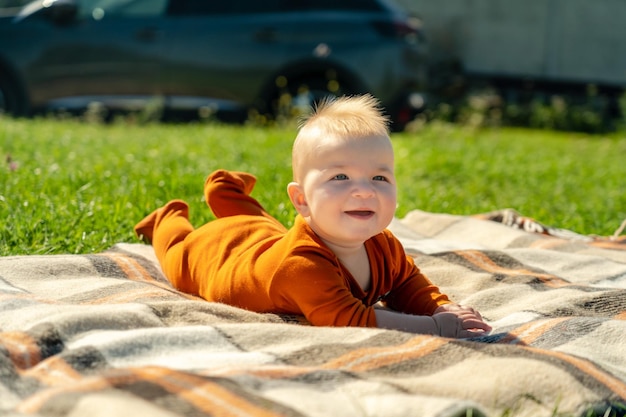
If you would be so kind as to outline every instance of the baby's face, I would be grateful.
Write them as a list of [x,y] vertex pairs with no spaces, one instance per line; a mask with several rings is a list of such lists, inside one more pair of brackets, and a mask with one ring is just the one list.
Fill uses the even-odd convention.
[[307,204],[301,213],[315,232],[328,243],[336,245],[348,245],[361,244],[387,227],[393,218],[396,207],[396,182],[394,174],[394,158],[392,144],[387,136],[375,136],[367,138],[333,141],[329,140],[316,144],[315,148],[303,162],[305,175],[301,180],[301,184]]

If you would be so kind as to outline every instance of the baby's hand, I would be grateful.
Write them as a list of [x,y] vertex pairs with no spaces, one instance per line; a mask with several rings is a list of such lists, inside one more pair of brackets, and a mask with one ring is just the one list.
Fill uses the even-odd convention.
[[466,307],[455,304],[448,304],[440,306],[436,309],[432,317],[436,324],[440,335],[445,337],[464,338],[482,336],[486,334],[491,330],[491,326],[484,322],[480,313],[470,307]]

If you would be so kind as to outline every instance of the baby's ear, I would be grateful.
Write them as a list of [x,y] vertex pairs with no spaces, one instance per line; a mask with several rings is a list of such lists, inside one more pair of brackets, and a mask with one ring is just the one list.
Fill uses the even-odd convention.
[[299,183],[295,182],[290,182],[287,187],[287,191],[290,199],[297,212],[303,216],[303,217],[307,217],[309,214],[309,208],[305,198],[304,191]]

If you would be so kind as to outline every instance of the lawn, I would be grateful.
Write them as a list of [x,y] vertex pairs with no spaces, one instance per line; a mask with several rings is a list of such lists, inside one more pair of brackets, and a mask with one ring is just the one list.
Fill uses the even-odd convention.
[[[292,223],[295,213],[288,200],[285,189],[291,178],[290,147],[296,132],[295,126],[265,128],[207,123],[177,124],[89,123],[72,120],[35,119],[19,120],[0,118],[0,216],[0,255],[98,252],[116,243],[137,241],[132,232],[133,225],[147,213],[175,197],[190,202],[192,223],[199,225],[212,218],[202,199],[203,181],[207,174],[216,168],[250,171],[260,178],[254,194],[271,212],[287,225]],[[611,235],[626,216],[626,194],[624,184],[626,176],[626,133],[599,136],[571,133],[506,128],[477,130],[455,125],[432,123],[417,131],[393,135],[399,188],[399,218],[412,209],[459,214],[471,214],[510,207],[545,223],[586,234]]]

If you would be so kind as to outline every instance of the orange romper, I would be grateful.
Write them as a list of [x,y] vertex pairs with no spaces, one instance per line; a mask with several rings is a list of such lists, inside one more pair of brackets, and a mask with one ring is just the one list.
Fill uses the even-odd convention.
[[451,302],[420,271],[406,254],[400,242],[387,229],[365,242],[371,270],[371,285],[367,292],[363,290],[334,254],[317,236],[299,214],[296,218],[294,226],[288,230],[266,212],[256,200],[249,196],[256,180],[251,174],[219,170],[210,175],[205,185],[205,198],[218,219],[196,229],[188,222],[187,204],[179,200],[172,201],[143,220],[135,228],[138,234],[149,224],[152,229],[152,243],[163,270],[170,281],[179,290],[199,295],[209,301],[224,303],[253,311],[304,315],[311,324],[321,326],[377,326],[373,305],[381,301],[389,308],[401,312],[419,315],[432,315],[436,307]]

